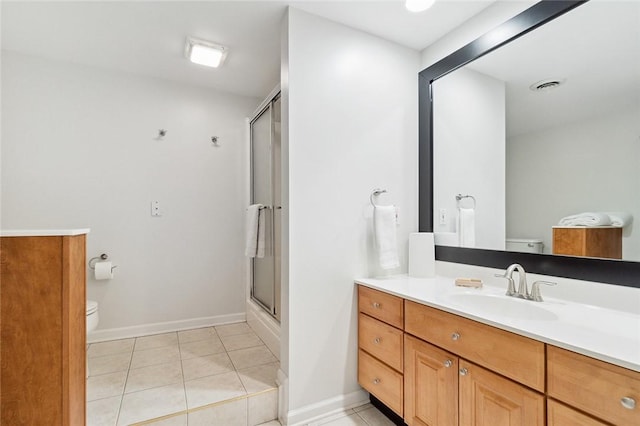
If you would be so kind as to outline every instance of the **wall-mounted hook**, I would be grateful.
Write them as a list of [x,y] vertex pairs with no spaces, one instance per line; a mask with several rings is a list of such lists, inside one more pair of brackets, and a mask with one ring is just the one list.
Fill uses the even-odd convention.
[[216,146],[218,146],[218,136],[212,136],[211,139],[212,144]]
[[159,139],[165,136],[167,132],[167,130],[165,129],[159,129],[158,132],[158,139]]

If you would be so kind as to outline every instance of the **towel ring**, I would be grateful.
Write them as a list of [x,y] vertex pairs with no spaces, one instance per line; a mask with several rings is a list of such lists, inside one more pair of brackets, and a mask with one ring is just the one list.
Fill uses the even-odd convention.
[[374,196],[378,196],[383,193],[387,193],[387,190],[385,189],[375,188],[377,189],[374,189],[370,196],[370,201],[373,207],[381,207],[375,203],[374,200]]
[[[457,194],[455,197],[458,204],[459,204],[461,200],[465,198],[469,198],[473,200],[473,207],[471,208],[475,209],[476,207],[476,201],[475,197],[471,195],[467,195]],[[460,207],[459,205],[458,207]]]

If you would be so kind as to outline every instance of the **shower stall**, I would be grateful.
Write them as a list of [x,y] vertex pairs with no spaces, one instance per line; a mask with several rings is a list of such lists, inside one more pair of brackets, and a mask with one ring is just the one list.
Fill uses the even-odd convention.
[[251,204],[262,204],[265,224],[265,253],[264,257],[252,259],[252,267],[250,291],[251,299],[278,321],[280,320],[281,244],[281,127],[281,103],[279,90],[274,92],[258,110],[250,122],[250,159],[251,167],[250,190]]

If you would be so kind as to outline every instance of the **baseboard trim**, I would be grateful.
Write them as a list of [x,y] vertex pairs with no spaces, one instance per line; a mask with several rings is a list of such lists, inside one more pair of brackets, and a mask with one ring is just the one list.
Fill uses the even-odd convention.
[[231,314],[182,320],[147,324],[127,327],[106,329],[98,329],[90,333],[87,337],[87,343],[95,343],[105,341],[136,337],[183,330],[242,322],[246,321],[246,313]]
[[251,300],[247,300],[246,304],[247,318],[246,320],[248,324],[263,341],[269,349],[276,357],[279,361],[280,357],[281,348],[280,341],[280,325],[274,318],[267,314],[264,310]]
[[317,425],[322,421],[343,413],[350,409],[369,403],[369,394],[363,390],[359,390],[351,393],[340,395],[336,397],[328,399],[293,410],[288,412],[286,422],[287,426]]

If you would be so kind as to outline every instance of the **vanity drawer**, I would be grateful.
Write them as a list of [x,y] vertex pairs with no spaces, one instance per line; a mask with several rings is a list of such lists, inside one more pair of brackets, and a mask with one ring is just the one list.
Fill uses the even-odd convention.
[[358,326],[358,337],[359,347],[398,371],[402,373],[403,367],[403,333],[402,331],[380,321],[374,319],[360,312]]
[[359,351],[358,370],[358,381],[362,387],[371,393],[388,407],[402,417],[403,412],[402,410],[403,404],[403,376],[389,367],[377,360],[367,353],[360,349]]
[[640,425],[640,373],[552,346],[547,345],[547,382],[548,395],[564,402],[585,412],[617,425]]
[[543,343],[483,324],[433,308],[410,301],[405,301],[405,331],[428,342],[441,347],[471,361],[539,391],[544,393],[545,361],[545,352]]
[[367,314],[375,318],[401,329],[403,326],[403,299],[395,296],[359,285],[358,290],[359,295],[358,300],[359,311]]
[[577,411],[560,403],[553,400],[549,399],[547,403],[547,418],[548,416],[547,426],[607,426],[607,424],[603,423]]

